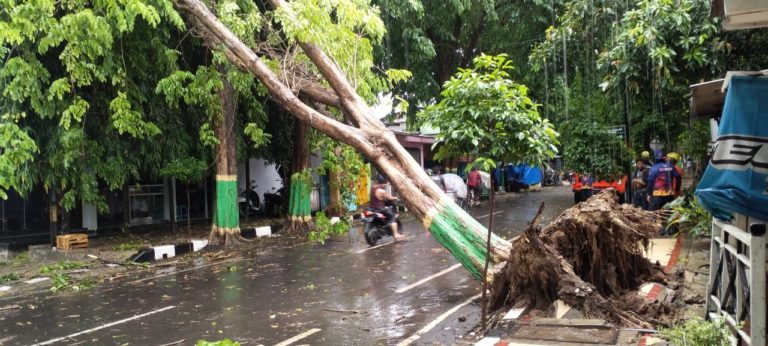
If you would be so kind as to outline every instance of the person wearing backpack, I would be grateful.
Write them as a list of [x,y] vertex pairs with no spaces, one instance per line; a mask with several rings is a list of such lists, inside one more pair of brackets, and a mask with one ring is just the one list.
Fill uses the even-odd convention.
[[655,151],[656,162],[649,172],[648,177],[647,190],[649,202],[649,210],[653,211],[661,209],[664,205],[674,200],[677,192],[679,192],[681,185],[681,176],[673,164],[665,158],[661,150]]

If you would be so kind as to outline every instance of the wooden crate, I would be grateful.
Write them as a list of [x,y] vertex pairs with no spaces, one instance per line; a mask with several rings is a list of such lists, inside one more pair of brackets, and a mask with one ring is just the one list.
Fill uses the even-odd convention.
[[57,236],[56,240],[57,248],[60,249],[65,250],[81,248],[88,248],[88,238],[87,234],[83,233],[78,233],[76,234],[70,234]]

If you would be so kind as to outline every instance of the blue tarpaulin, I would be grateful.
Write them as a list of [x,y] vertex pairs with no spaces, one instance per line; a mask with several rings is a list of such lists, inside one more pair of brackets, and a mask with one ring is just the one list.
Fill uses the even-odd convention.
[[733,212],[768,221],[768,78],[750,77],[736,77],[732,78],[727,92],[719,129],[718,138],[714,146],[711,160],[695,192],[702,206],[719,219],[730,220]]
[[537,166],[533,167],[526,164],[511,165],[511,164],[507,166],[506,177],[508,181],[516,180],[526,185],[533,185],[541,183],[542,179],[542,173],[541,168]]

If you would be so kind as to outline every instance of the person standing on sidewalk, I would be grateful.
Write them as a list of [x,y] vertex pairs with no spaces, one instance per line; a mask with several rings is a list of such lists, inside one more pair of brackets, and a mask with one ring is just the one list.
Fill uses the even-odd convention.
[[641,158],[636,159],[636,169],[633,174],[631,183],[632,183],[633,191],[632,206],[639,207],[644,210],[648,210],[647,191],[646,184],[649,174],[649,168],[645,165],[646,160],[641,157]]
[[666,204],[675,199],[676,189],[680,190],[681,181],[681,177],[674,165],[669,163],[664,156],[662,150],[656,150],[656,162],[649,172],[647,184],[647,189],[649,204],[649,211],[655,211],[660,209]]
[[680,158],[679,154],[675,153],[676,152],[672,152],[667,154],[667,161],[673,166],[680,176],[681,178],[679,184],[681,186],[674,186],[675,194],[676,198],[682,195],[681,188],[682,179],[683,175],[683,171],[681,167],[676,164],[679,162]]

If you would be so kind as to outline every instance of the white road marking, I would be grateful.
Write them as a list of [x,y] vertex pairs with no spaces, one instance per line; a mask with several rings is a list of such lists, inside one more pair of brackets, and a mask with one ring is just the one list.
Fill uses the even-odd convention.
[[318,328],[314,328],[302,333],[297,335],[291,338],[281,342],[275,345],[276,346],[286,346],[290,345],[295,342],[304,338],[321,331],[322,330]]
[[441,315],[408,338],[398,343],[397,346],[406,346],[410,345],[439,324],[440,323],[461,308],[469,304],[481,296],[481,294],[477,294],[458,305],[452,308]]
[[105,324],[104,325],[86,330],[72,334],[66,336],[53,339],[43,342],[32,345],[33,346],[39,346],[52,344],[60,341],[75,337],[80,335],[89,333],[106,328],[134,320],[175,308],[177,306],[168,306],[163,308],[155,310],[128,318],[113,322]]
[[228,259],[200,266],[185,269],[164,274],[157,275],[128,282],[125,284],[132,284],[159,278],[186,272],[204,268],[224,263],[241,260],[244,258],[238,257],[236,258]]
[[425,283],[431,280],[443,275],[460,267],[461,267],[461,264],[456,264],[446,269],[416,282],[410,285],[400,288],[395,291],[397,293],[403,293],[407,291]]
[[[477,217],[476,219],[484,218],[489,216],[489,214],[487,215],[485,215]],[[498,214],[503,213],[503,211],[497,211],[499,212],[494,212],[493,215],[497,215]]]
[[[391,245],[395,243],[396,243],[396,241],[392,241],[390,242],[378,245],[364,249],[360,250],[355,252],[355,254],[359,254],[370,250],[385,246]],[[405,236],[405,239],[411,238],[414,236],[412,235],[407,235],[409,236]]]

